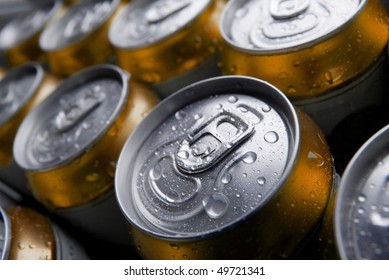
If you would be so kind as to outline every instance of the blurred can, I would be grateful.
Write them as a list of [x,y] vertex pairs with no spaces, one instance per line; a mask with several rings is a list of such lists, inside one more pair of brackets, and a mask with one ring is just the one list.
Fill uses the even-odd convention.
[[13,161],[13,144],[16,133],[21,123],[29,111],[51,93],[58,84],[58,80],[46,73],[41,65],[34,62],[30,62],[14,68],[7,71],[0,83],[0,180],[17,189],[24,194],[29,192],[26,186],[26,179],[24,173]]
[[345,117],[370,105],[378,107],[387,93],[387,58],[386,47],[389,35],[387,14],[378,0],[327,1],[309,0],[297,0],[289,1],[273,0],[269,1],[261,0],[233,0],[228,2],[221,16],[220,27],[225,44],[221,56],[222,71],[228,74],[248,75],[263,79],[273,84],[288,96],[294,104],[310,115],[326,135],[330,134],[336,125],[340,123]]
[[0,30],[0,49],[4,54],[7,64],[12,67],[17,66],[32,61],[44,62],[44,53],[40,48],[38,43],[40,35],[45,26],[49,24],[56,14],[58,14],[62,7],[62,2],[58,0],[41,0],[37,1],[27,1],[31,7],[25,12],[20,12],[6,23]]
[[65,219],[76,227],[93,236],[110,241],[119,242],[127,239],[127,226],[117,204],[113,188],[116,162],[125,141],[136,125],[157,102],[154,94],[146,88],[133,83],[129,84],[129,75],[116,66],[107,64],[102,64],[81,71],[64,80],[51,95],[29,113],[21,125],[16,136],[13,149],[15,160],[26,172],[30,186],[36,199],[51,211]]
[[21,203],[23,199],[22,198],[20,194],[16,192],[11,188],[5,184],[4,185],[1,181],[0,183],[0,207],[5,207],[14,206],[18,203]]
[[66,77],[79,71],[87,67],[101,63],[107,62],[112,53],[112,49],[109,43],[107,35],[109,26],[111,21],[119,7],[120,0],[86,0],[74,4],[68,7],[65,13],[58,19],[47,27],[42,33],[39,39],[39,45],[46,53],[50,70],[55,76]]
[[389,259],[389,237],[388,233],[389,219],[389,125],[387,125],[371,137],[358,151],[351,160],[343,174],[336,200],[334,213],[337,250],[342,259]]
[[239,76],[225,76],[206,80],[193,84],[166,98],[143,120],[127,141],[120,156],[116,176],[116,194],[122,210],[131,225],[131,241],[144,259],[273,259],[290,258],[318,224],[324,212],[333,185],[333,168],[331,154],[321,131],[307,115],[294,109],[288,100],[279,90],[267,83],[254,78]]
[[38,212],[32,209],[18,206],[14,206],[4,208],[0,206],[0,260],[68,260],[75,259],[79,260],[88,259],[83,248],[73,239],[47,218]]
[[134,0],[122,11],[114,21],[109,31],[109,39],[115,50],[117,64],[132,74],[135,79],[142,81],[151,85],[161,97],[165,97],[177,90],[187,85],[205,78],[221,75],[221,71],[217,65],[217,54],[221,39],[217,24],[221,11],[225,4],[225,0],[181,0],[177,1],[169,0],[148,1]]

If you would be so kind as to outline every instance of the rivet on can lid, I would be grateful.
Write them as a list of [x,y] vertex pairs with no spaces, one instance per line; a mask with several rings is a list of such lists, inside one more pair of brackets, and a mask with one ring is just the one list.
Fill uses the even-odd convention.
[[262,0],[252,0],[248,1],[234,0],[228,3],[223,13],[221,20],[221,32],[227,41],[238,47],[258,51],[266,51],[279,50],[291,48],[300,48],[304,47],[308,44],[327,37],[329,33],[334,32],[357,14],[360,8],[366,1],[362,0],[323,1],[313,0],[291,0],[287,1],[275,0],[268,1]]

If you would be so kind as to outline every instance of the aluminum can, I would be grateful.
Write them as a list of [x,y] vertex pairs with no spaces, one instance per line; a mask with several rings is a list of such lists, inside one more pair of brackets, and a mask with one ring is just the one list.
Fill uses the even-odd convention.
[[267,83],[251,77],[235,76],[222,76],[201,81],[184,88],[159,103],[130,136],[121,153],[115,178],[116,194],[121,208],[131,227],[131,240],[142,258],[151,259],[275,259],[290,258],[321,219],[332,188],[333,178],[333,167],[331,155],[323,134],[308,116],[294,108],[285,96],[279,90]]
[[337,195],[334,212],[336,245],[341,259],[389,259],[389,245],[387,232],[389,216],[389,203],[388,178],[389,156],[389,124],[380,130],[369,139],[357,152],[351,160],[343,174]]
[[217,55],[221,40],[218,28],[218,21],[221,11],[225,4],[225,0],[181,0],[177,1],[169,0],[147,1],[136,0],[129,3],[113,22],[109,31],[109,39],[115,50],[117,64],[132,74],[135,79],[152,85],[162,99],[177,90],[187,85],[205,78],[222,75],[217,63]]
[[30,62],[8,70],[2,80],[0,80],[0,180],[9,185],[15,188],[23,194],[29,194],[30,192],[27,188],[27,182],[24,173],[13,161],[13,144],[16,133],[19,126],[29,111],[50,94],[56,87],[59,82],[58,80],[46,72],[40,64],[34,62]]
[[32,209],[18,206],[4,208],[0,206],[0,260],[70,260],[74,259],[79,260],[89,259],[83,248],[71,237],[56,225],[43,215]]
[[377,106],[382,103],[383,97],[387,94],[386,49],[389,34],[387,14],[378,0],[329,1],[309,0],[282,1],[278,0],[267,1],[263,0],[233,0],[228,2],[221,16],[220,27],[225,44],[221,56],[222,71],[227,74],[248,75],[263,79],[273,84],[288,96],[294,104],[310,115],[327,136],[347,116],[370,105]]
[[69,221],[71,224],[89,234],[104,240],[117,242],[127,239],[127,226],[117,204],[113,188],[116,162],[124,142],[137,124],[157,102],[155,94],[145,87],[129,82],[129,74],[114,65],[102,64],[87,68],[64,80],[53,93],[27,115],[20,127],[16,136],[13,150],[16,163],[25,171],[35,198],[51,211]]
[[54,22],[45,28],[39,39],[39,45],[46,53],[50,70],[55,75],[61,77],[67,77],[89,66],[107,62],[112,53],[112,49],[108,41],[107,34],[110,23],[119,7],[120,0],[86,0],[74,4],[68,7],[65,13]]
[[4,53],[7,64],[11,67],[17,66],[32,61],[44,62],[45,58],[43,51],[40,49],[38,41],[41,33],[45,26],[49,24],[52,19],[59,13],[62,7],[62,2],[58,0],[40,0],[38,1],[28,1],[30,6],[33,6],[25,12],[21,12],[7,22],[0,31],[0,50]]

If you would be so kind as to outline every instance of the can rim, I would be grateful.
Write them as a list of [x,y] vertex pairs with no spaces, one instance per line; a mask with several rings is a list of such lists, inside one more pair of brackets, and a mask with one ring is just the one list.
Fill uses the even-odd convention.
[[[26,116],[20,126],[15,137],[13,148],[13,154],[16,163],[26,171],[40,171],[40,172],[54,169],[67,164],[84,153],[86,151],[91,149],[106,133],[115,122],[120,113],[124,108],[128,98],[130,86],[128,82],[130,78],[130,74],[118,67],[112,64],[99,64],[82,70],[71,76],[63,80],[52,93],[30,111]],[[119,81],[122,87],[121,94],[118,104],[110,117],[107,121],[107,125],[101,130],[99,134],[84,147],[64,160],[60,161],[59,163],[44,167],[31,165],[26,158],[26,146],[25,144],[31,132],[33,127],[31,123],[38,118],[47,105],[53,102],[65,91],[81,84],[91,78],[104,74],[107,71],[111,71],[111,76]]]
[[[52,0],[52,3],[53,5],[50,10],[47,14],[45,19],[43,23],[33,32],[32,36],[28,37],[18,41],[15,43],[14,44],[3,47],[2,47],[0,43],[0,50],[5,50],[10,49],[14,47],[22,44],[32,38],[33,36],[38,34],[43,31],[43,30],[47,24],[60,9],[63,6],[62,1],[63,0]],[[0,33],[2,32],[1,30]]]
[[225,22],[230,8],[235,4],[242,0],[230,0],[226,5],[221,14],[219,21],[219,27],[220,33],[225,43],[231,47],[241,52],[250,54],[259,55],[277,55],[290,53],[300,51],[317,45],[333,37],[340,32],[356,18],[357,18],[362,11],[368,0],[359,0],[361,1],[355,14],[340,26],[327,33],[319,38],[313,39],[305,43],[290,47],[278,49],[251,49],[243,47],[237,44],[230,38],[225,30]]
[[131,10],[132,6],[136,6],[135,5],[137,1],[134,0],[129,3],[125,7],[118,15],[114,20],[111,25],[109,29],[108,36],[110,42],[115,48],[123,50],[137,50],[152,47],[168,39],[177,34],[189,26],[198,19],[198,17],[202,15],[205,10],[209,8],[213,1],[212,0],[208,1],[208,3],[201,11],[200,10],[198,15],[191,20],[186,23],[178,28],[173,32],[159,38],[151,43],[145,43],[130,47],[126,47],[120,46],[115,42],[114,38],[116,34],[113,30],[115,25],[127,14],[128,10]]
[[12,226],[11,221],[4,208],[0,206],[0,219],[2,219],[4,223],[5,227],[4,244],[4,246],[2,254],[0,256],[0,260],[4,260],[8,259],[11,247],[12,229],[11,230]]
[[[359,191],[359,187],[354,178],[360,178],[362,174],[367,172],[366,163],[371,163],[377,160],[377,155],[382,154],[381,147],[389,147],[389,124],[388,124],[373,135],[362,145],[354,155],[348,164],[342,176],[335,203],[334,216],[336,244],[338,244],[337,248],[340,255],[341,259],[356,259],[352,252],[351,252],[347,241],[345,238],[345,232],[347,232],[346,226],[343,222],[349,215],[349,209],[353,206],[349,198]],[[351,185],[353,187],[347,187]]]
[[50,25],[44,28],[39,38],[39,45],[42,50],[48,52],[52,52],[59,51],[70,48],[75,45],[83,41],[100,28],[107,23],[108,19],[113,15],[119,6],[121,0],[110,0],[112,5],[110,11],[105,16],[101,22],[95,26],[88,32],[84,34],[77,40],[73,42],[67,42],[63,43],[58,46],[52,47],[47,46],[47,42],[50,41],[50,35],[57,30],[58,26],[61,26],[63,23],[69,16],[73,10],[77,8],[77,6],[83,6],[83,5],[92,3],[94,2],[89,0],[76,3],[69,7],[74,9],[69,9],[55,21]]
[[[255,96],[254,94],[264,88],[272,92],[266,94],[266,99],[273,100],[275,97],[282,105],[283,109],[288,110],[288,116],[280,112],[290,129],[288,134],[292,143],[290,145],[290,158],[279,181],[275,189],[282,187],[292,172],[295,166],[300,148],[300,140],[301,136],[299,122],[296,111],[291,103],[283,93],[268,82],[253,77],[236,75],[226,75],[223,76],[211,78],[194,83],[177,91],[159,103],[143,120],[128,138],[119,157],[115,178],[115,187],[116,195],[120,208],[124,215],[131,225],[152,236],[163,239],[190,240],[217,235],[221,229],[225,230],[229,230],[242,223],[250,217],[254,215],[278,194],[274,190],[270,195],[265,197],[262,203],[253,211],[245,214],[238,220],[233,221],[223,226],[223,228],[215,229],[188,235],[175,235],[171,233],[157,233],[140,225],[139,223],[134,222],[130,213],[138,211],[133,206],[131,202],[131,190],[126,183],[131,175],[129,171],[133,170],[135,160],[128,161],[129,158],[134,159],[137,157],[140,145],[135,143],[143,143],[160,123],[171,115],[175,113],[177,109],[206,97],[231,93],[232,88],[230,82],[243,82],[252,87],[245,88],[243,94]],[[207,92],[206,87],[210,86],[210,83],[219,84],[218,87],[212,87],[213,91],[211,95]],[[179,95],[186,96],[180,100],[176,100]],[[242,90],[243,86],[239,85],[235,90]],[[193,87],[199,92],[194,95]]]
[[34,96],[43,80],[44,75],[44,71],[43,67],[39,64],[35,62],[30,62],[12,69],[6,73],[0,81],[0,87],[5,83],[11,81],[20,73],[28,71],[34,71],[35,76],[33,82],[29,88],[26,94],[29,97],[22,103],[21,103],[19,107],[2,122],[0,122],[0,127],[6,123],[20,112],[24,107]]

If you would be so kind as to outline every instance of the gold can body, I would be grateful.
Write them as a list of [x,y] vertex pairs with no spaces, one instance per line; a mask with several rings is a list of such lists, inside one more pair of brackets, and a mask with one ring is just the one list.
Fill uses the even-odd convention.
[[292,100],[300,100],[319,96],[338,88],[358,78],[376,62],[382,54],[389,38],[388,19],[386,12],[377,0],[369,0],[355,16],[338,30],[334,31],[324,38],[315,42],[310,46],[287,49],[280,51],[246,51],[225,42],[221,55],[222,71],[228,74],[245,75],[257,77],[268,81],[277,87]]

